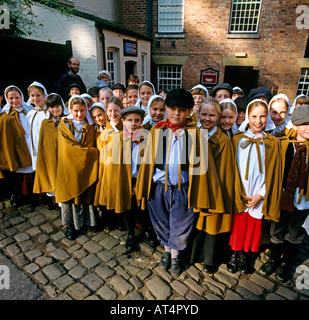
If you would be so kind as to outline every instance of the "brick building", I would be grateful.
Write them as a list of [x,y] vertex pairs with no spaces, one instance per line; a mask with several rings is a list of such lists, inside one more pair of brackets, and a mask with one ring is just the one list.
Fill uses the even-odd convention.
[[152,38],[152,80],[156,85],[156,89],[163,88],[169,89],[181,86],[188,89],[201,82],[201,71],[211,68],[219,72],[218,82],[228,82],[233,86],[238,85],[247,92],[252,88],[258,86],[268,86],[275,92],[284,92],[292,99],[299,93],[309,94],[309,52],[308,48],[309,8],[303,5],[303,1],[279,0],[224,0],[220,1],[210,0],[129,0],[122,0],[122,14],[123,24],[130,29]]

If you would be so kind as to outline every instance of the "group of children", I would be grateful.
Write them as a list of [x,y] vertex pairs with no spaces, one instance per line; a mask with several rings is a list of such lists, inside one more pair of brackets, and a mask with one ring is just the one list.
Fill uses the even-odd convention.
[[151,82],[145,81],[139,84],[129,84],[123,97],[108,87],[100,88],[97,101],[88,95],[72,95],[66,106],[58,94],[48,94],[42,83],[34,82],[28,88],[29,101],[25,103],[22,91],[15,86],[6,87],[4,94],[7,103],[0,113],[1,158],[0,163],[1,193],[9,189],[11,205],[18,206],[23,196],[27,196],[33,206],[37,198],[48,200],[50,206],[60,205],[62,224],[67,227],[66,236],[73,240],[88,227],[95,232],[101,221],[108,230],[116,220],[120,229],[125,227],[128,232],[125,246],[129,253],[138,249],[135,228],[139,223],[147,240],[155,247],[158,240],[165,248],[159,264],[176,276],[180,275],[185,250],[189,251],[190,263],[203,262],[203,269],[207,274],[215,271],[220,234],[229,234],[229,243],[232,253],[226,267],[231,272],[248,273],[248,252],[258,252],[265,233],[269,235],[270,251],[267,262],[260,267],[260,274],[269,275],[276,271],[276,278],[284,282],[288,281],[290,264],[308,229],[309,198],[308,175],[309,129],[309,98],[303,95],[296,97],[292,107],[286,94],[271,95],[270,90],[264,87],[254,88],[246,98],[240,88],[221,83],[214,87],[210,97],[207,89],[199,84],[188,91],[181,88],[169,91],[165,97],[157,95]]

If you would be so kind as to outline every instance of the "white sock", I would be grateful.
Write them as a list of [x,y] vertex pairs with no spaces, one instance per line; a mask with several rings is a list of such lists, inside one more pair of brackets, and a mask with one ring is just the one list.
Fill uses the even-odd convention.
[[171,257],[172,259],[177,258],[178,258],[179,254],[179,250],[173,249],[171,249]]
[[164,246],[165,252],[171,253],[169,252],[171,252],[171,248],[167,246]]

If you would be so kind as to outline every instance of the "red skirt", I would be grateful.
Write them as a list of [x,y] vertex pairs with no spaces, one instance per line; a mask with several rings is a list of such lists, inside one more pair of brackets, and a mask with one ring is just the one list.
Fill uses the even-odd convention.
[[14,172],[14,191],[16,194],[17,195],[32,195],[33,193],[33,188],[34,182],[35,172],[29,173],[18,173]]
[[231,229],[230,243],[229,243],[233,251],[238,251],[243,250],[248,253],[250,249],[253,252],[258,252],[260,240],[262,219],[257,219],[252,217],[246,212],[242,212],[233,216],[232,231]]

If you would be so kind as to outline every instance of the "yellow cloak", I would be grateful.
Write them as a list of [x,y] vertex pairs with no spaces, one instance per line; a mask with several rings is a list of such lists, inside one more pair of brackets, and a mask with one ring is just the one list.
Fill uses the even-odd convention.
[[[225,213],[224,203],[219,181],[210,147],[205,137],[201,134],[201,130],[195,125],[195,121],[188,116],[185,128],[177,131],[186,130],[187,140],[191,142],[191,148],[186,148],[186,154],[184,154],[187,160],[184,164],[189,171],[188,207],[193,206],[196,212],[203,211],[208,214],[221,213]],[[149,197],[155,165],[157,165],[156,160],[158,155],[162,149],[162,145],[159,143],[165,134],[165,130],[171,130],[170,128],[156,125],[150,130],[145,152],[139,171],[136,186],[136,196],[138,204],[145,210],[146,202]],[[179,171],[178,182],[178,188],[180,188],[180,169]],[[171,138],[167,145],[167,151],[170,148]],[[166,192],[167,190],[167,171],[166,173]],[[166,122],[169,120],[165,119],[162,121]],[[179,162],[179,168],[182,166]]]
[[212,153],[222,192],[225,210],[225,214],[217,213],[210,215],[206,215],[201,211],[197,224],[197,229],[206,231],[208,233],[214,235],[230,231],[231,227],[234,197],[234,153],[232,143],[228,136],[222,132],[221,128],[218,125],[216,132],[209,138],[208,142]]
[[40,132],[38,148],[37,159],[37,163],[33,193],[39,193],[56,192],[57,161],[58,157],[58,130],[55,123],[52,119],[46,119],[42,121]]
[[[87,123],[82,127],[82,137],[79,143],[74,137],[74,129],[72,121],[68,119],[64,119],[59,125],[58,134],[58,160],[57,167],[56,190],[56,203],[66,202],[73,199],[75,204],[93,204],[93,200],[95,187],[96,180],[97,182],[99,154],[98,149],[94,147],[95,141],[94,126]],[[69,123],[70,130],[67,126],[66,123]]]
[[[281,147],[280,141],[269,133],[266,133],[266,137],[262,138],[265,145],[265,179],[266,195],[263,203],[262,210],[265,219],[278,222],[280,215],[280,208],[282,192],[282,170]],[[246,207],[244,200],[246,195],[240,176],[236,159],[239,140],[244,136],[243,132],[237,132],[232,139],[234,151],[235,175],[235,185],[234,183],[235,192],[234,213],[236,214],[242,212]]]

